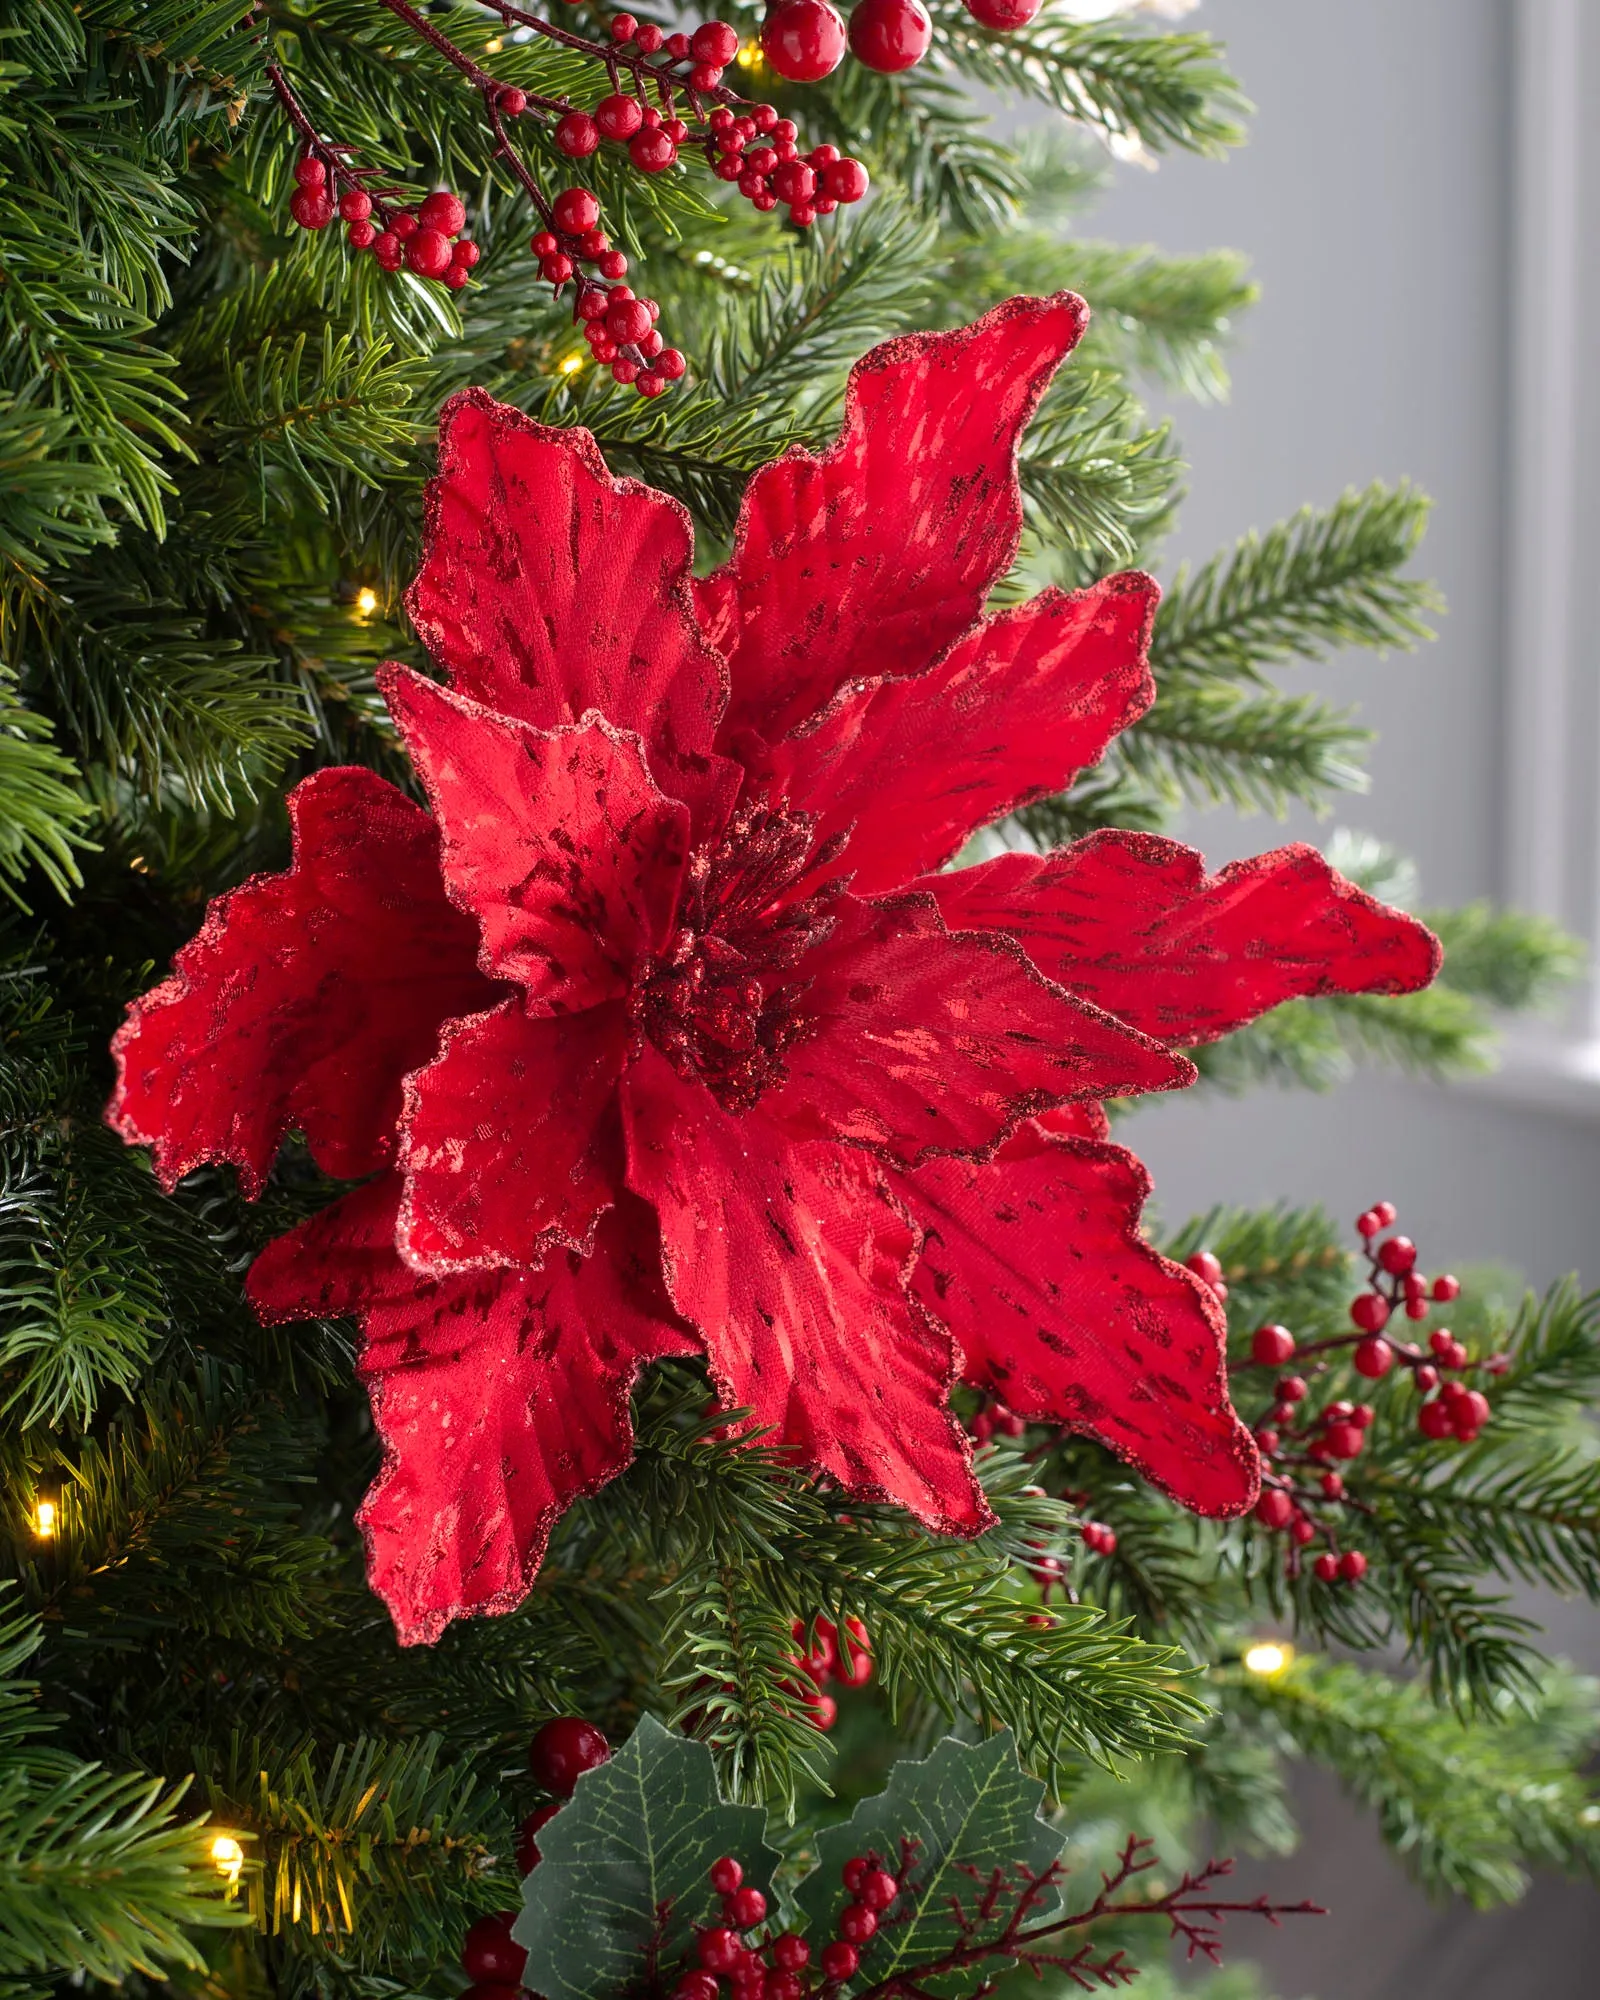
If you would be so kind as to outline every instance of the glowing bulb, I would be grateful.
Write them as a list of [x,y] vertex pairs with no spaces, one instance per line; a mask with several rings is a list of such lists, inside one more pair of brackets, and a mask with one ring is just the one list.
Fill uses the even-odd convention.
[[356,594],[355,604],[358,614],[363,617],[370,617],[378,608],[378,595],[371,587],[362,587]]
[[505,45],[502,37],[496,36],[489,39],[485,44],[485,52],[491,55],[501,53]]
[[1248,1672],[1262,1676],[1273,1676],[1281,1673],[1293,1662],[1294,1648],[1285,1642],[1263,1642],[1251,1646],[1244,1654],[1243,1663]]
[[42,1538],[50,1538],[55,1534],[57,1523],[57,1506],[52,1500],[41,1498],[36,1501],[34,1512],[34,1526],[36,1534]]
[[764,57],[758,42],[752,41],[741,45],[735,57],[737,66],[748,71],[755,71],[764,67]]
[[231,1885],[237,1882],[244,1857],[243,1849],[239,1841],[231,1835],[218,1834],[213,1841],[210,1850],[211,1858],[219,1874],[225,1877]]
[[573,354],[564,358],[559,364],[559,372],[570,377],[583,367],[583,359],[581,355]]

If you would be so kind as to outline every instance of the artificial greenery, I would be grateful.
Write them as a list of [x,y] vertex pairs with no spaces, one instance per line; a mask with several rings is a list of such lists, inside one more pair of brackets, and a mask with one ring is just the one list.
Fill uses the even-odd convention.
[[[238,1289],[253,1251],[327,1196],[294,1147],[254,1209],[223,1172],[193,1174],[170,1199],[100,1123],[114,1023],[220,890],[286,857],[285,789],[319,765],[357,760],[408,783],[372,681],[380,660],[420,656],[403,614],[437,410],[464,383],[596,435],[611,464],[680,497],[715,554],[757,464],[830,435],[849,363],[896,330],[959,323],[1014,290],[1081,289],[1097,316],[1025,443],[1025,543],[1002,596],[1161,559],[1184,473],[1175,435],[1143,409],[1146,387],[1221,396],[1230,330],[1253,296],[1242,262],[1097,243],[1081,234],[1100,152],[1222,151],[1239,138],[1244,105],[1206,37],[1051,20],[1000,38],[941,0],[934,57],[897,79],[850,64],[806,91],[760,80],[782,109],[871,164],[875,197],[799,237],[684,174],[649,182],[602,158],[597,184],[692,373],[654,404],[599,378],[526,253],[531,218],[452,73],[364,0],[9,0],[0,10],[0,1494],[6,1589],[0,1675],[0,1978],[17,1994],[126,1979],[194,1994],[449,1995],[466,1924],[515,1900],[514,1824],[535,1803],[524,1748],[544,1718],[577,1708],[622,1738],[645,1712],[706,1745],[730,1800],[770,1811],[769,1836],[791,1862],[906,1753],[1005,1729],[1085,1850],[1149,1833],[1175,1868],[1203,1813],[1233,1842],[1286,1846],[1285,1760],[1312,1756],[1341,1773],[1421,1880],[1481,1902],[1518,1894],[1529,1867],[1595,1868],[1597,1809],[1577,1772],[1600,1730],[1595,1690],[1546,1666],[1501,1597],[1515,1577],[1600,1596],[1600,1474],[1582,1408],[1600,1376],[1600,1312],[1575,1289],[1479,1315],[1511,1358],[1482,1441],[1456,1453],[1424,1442],[1389,1406],[1357,1470],[1374,1565],[1359,1594],[1290,1586],[1264,1533],[1195,1523],[1090,1446],[1035,1435],[996,1444],[980,1467],[1000,1525],[973,1543],[934,1540],[891,1511],[841,1501],[708,1426],[703,1379],[676,1363],[645,1380],[632,1470],[567,1516],[527,1606],[404,1653],[364,1584],[351,1515],[377,1460],[348,1325],[257,1326]],[[1157,706],[1070,795],[1029,806],[996,837],[1050,843],[1102,825],[1159,827],[1183,804],[1340,812],[1362,786],[1363,729],[1292,683],[1296,663],[1336,649],[1410,647],[1438,609],[1411,569],[1426,503],[1404,485],[1340,495],[1170,581],[1154,644]],[[1490,1009],[1535,1004],[1572,970],[1571,946],[1541,923],[1480,905],[1425,913],[1451,950],[1442,983],[1410,998],[1300,1001],[1200,1055],[1211,1083],[1330,1082],[1364,1059],[1446,1075],[1488,1060]],[[264,78],[268,41],[316,120],[409,186],[457,186],[485,256],[461,294],[382,272],[287,220],[294,145]],[[1224,1260],[1234,1325],[1339,1326],[1353,1279],[1339,1235],[1317,1214],[1206,1217],[1173,1240]],[[855,1617],[871,1632],[877,1675],[822,1736],[793,1696],[794,1622]],[[1065,115],[1049,138],[1009,144],[974,110],[970,84],[1023,94]],[[1397,858],[1346,835],[1334,858],[1368,887],[1414,902]],[[572,84],[568,56],[509,42],[500,73],[546,92]],[[1265,1624],[1309,1648],[1279,1677],[1247,1673],[1241,1645]],[[503,25],[480,8],[439,9],[461,46],[482,49]],[[1088,1508],[1119,1535],[1113,1559],[1089,1558],[1075,1532]],[[1064,1565],[1074,1600],[1040,1609],[1043,1557]]]

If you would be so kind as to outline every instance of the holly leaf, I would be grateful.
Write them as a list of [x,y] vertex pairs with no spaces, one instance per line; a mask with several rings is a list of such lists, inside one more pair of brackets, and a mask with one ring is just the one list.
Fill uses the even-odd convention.
[[691,1947],[693,1929],[718,1917],[721,1902],[708,1880],[711,1863],[725,1854],[740,1860],[746,1881],[767,1892],[778,1855],[764,1843],[765,1813],[760,1807],[728,1804],[719,1793],[712,1756],[705,1746],[669,1732],[648,1715],[611,1759],[581,1776],[572,1800],[538,1833],[541,1860],[523,1884],[523,1907],[512,1934],[529,1952],[522,1983],[547,2000],[603,2000],[638,1987],[647,1969],[676,1967]]
[[[814,1952],[837,1932],[837,1918],[848,1898],[842,1884],[842,1868],[851,1858],[874,1852],[893,1873],[899,1868],[902,1838],[918,1842],[906,1889],[881,1919],[879,1932],[862,1950],[860,1984],[874,1984],[937,1962],[952,1949],[998,1935],[1026,1878],[1044,1875],[1066,1845],[1064,1832],[1046,1823],[1038,1813],[1045,1787],[1020,1769],[1011,1732],[1004,1731],[975,1746],[945,1738],[925,1761],[896,1763],[884,1792],[861,1803],[848,1821],[825,1830],[817,1840],[818,1863],[795,1893]],[[958,1899],[970,1917],[997,1869],[1007,1883],[993,1920],[962,1930],[952,1905]],[[1054,1890],[1039,1901],[1029,1922],[1046,1921],[1061,1905]],[[938,1977],[917,1981],[916,1991],[942,1992]]]

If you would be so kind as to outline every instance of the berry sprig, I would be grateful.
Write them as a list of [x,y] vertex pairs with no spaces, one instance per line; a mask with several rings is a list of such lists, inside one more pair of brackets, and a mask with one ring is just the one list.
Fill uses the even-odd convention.
[[[570,286],[574,322],[583,325],[594,358],[647,398],[658,395],[686,372],[682,353],[666,345],[655,324],[660,308],[622,283],[629,261],[602,230],[600,204],[590,189],[571,186],[549,200],[511,134],[525,117],[550,128],[555,147],[570,160],[588,159],[607,141],[625,148],[633,169],[652,176],[670,170],[689,149],[763,213],[785,206],[789,222],[800,228],[864,197],[870,185],[866,167],[827,143],[801,153],[797,126],[770,104],[750,102],[721,81],[740,44],[736,28],[718,20],[670,34],[625,12],[613,16],[605,43],[576,35],[508,3],[493,6],[503,21],[593,59],[605,72],[608,91],[590,110],[497,79],[407,0],[374,0],[456,69],[479,95],[498,158],[526,193],[542,224],[530,240],[542,276],[558,297]],[[348,225],[347,243],[391,272],[404,267],[457,291],[468,285],[479,247],[462,235],[467,210],[456,194],[439,189],[418,203],[358,162],[353,148],[319,134],[277,61],[268,59],[266,74],[302,146],[289,210],[298,226],[320,231],[338,217]]]
[[[1396,1336],[1397,1313],[1416,1323],[1460,1295],[1460,1282],[1448,1273],[1429,1280],[1417,1270],[1417,1246],[1403,1234],[1386,1235],[1398,1219],[1395,1206],[1385,1200],[1364,1211],[1356,1223],[1368,1267],[1366,1284],[1349,1305],[1353,1332],[1300,1343],[1290,1329],[1278,1324],[1261,1325],[1251,1337],[1249,1366],[1276,1373],[1270,1401],[1257,1417],[1253,1430],[1263,1463],[1263,1487],[1254,1516],[1265,1529],[1288,1536],[1285,1572],[1298,1578],[1313,1544],[1325,1544],[1311,1561],[1312,1574],[1323,1584],[1357,1584],[1367,1572],[1369,1558],[1359,1549],[1341,1545],[1341,1526],[1355,1505],[1339,1467],[1360,1458],[1369,1445],[1378,1414],[1372,1405],[1338,1398],[1316,1406],[1313,1389],[1339,1355],[1358,1375],[1376,1382],[1398,1368],[1409,1371],[1418,1398],[1416,1426],[1430,1440],[1463,1444],[1475,1441],[1492,1415],[1489,1397],[1465,1379],[1472,1372],[1488,1380],[1504,1372],[1506,1358],[1497,1354],[1477,1362],[1447,1327],[1433,1329],[1425,1346]],[[1225,1297],[1221,1266],[1208,1251],[1188,1259],[1188,1266]]]
[[[789,1656],[802,1678],[787,1684],[785,1690],[800,1697],[814,1725],[823,1732],[831,1730],[837,1718],[837,1702],[824,1691],[829,1680],[844,1687],[863,1687],[871,1681],[874,1669],[870,1637],[862,1621],[854,1616],[846,1618],[843,1633],[828,1617],[818,1617],[810,1622],[811,1642],[805,1651]],[[791,1633],[797,1645],[805,1643],[808,1627],[805,1620],[795,1619]]]
[[[762,51],[769,65],[791,82],[813,82],[833,72],[848,51],[863,65],[881,73],[897,75],[924,59],[933,40],[933,23],[921,0],[857,0],[847,25],[829,0],[781,0],[768,11],[761,32]],[[981,26],[1002,34],[1024,26],[1038,14],[1044,0],[963,0],[968,14]]]
[[859,1970],[861,1952],[900,1897],[915,1849],[907,1843],[898,1874],[890,1871],[875,1853],[851,1858],[841,1872],[848,1899],[835,1921],[835,1935],[814,1952],[809,1940],[791,1931],[759,1930],[767,1916],[767,1899],[759,1889],[744,1883],[742,1866],[732,1855],[719,1858],[709,1870],[711,1883],[721,1899],[721,1921],[696,1932],[694,1966],[684,1972],[670,1991],[676,2000],[744,2000],[808,2000],[811,1995],[832,1995]]

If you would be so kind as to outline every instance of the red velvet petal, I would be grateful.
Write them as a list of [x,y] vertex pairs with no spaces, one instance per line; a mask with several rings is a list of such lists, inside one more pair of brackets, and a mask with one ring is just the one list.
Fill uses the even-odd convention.
[[929,672],[846,688],[823,716],[771,750],[763,773],[774,793],[818,816],[820,837],[854,826],[848,861],[858,895],[895,888],[949,860],[972,832],[1041,795],[1064,789],[1078,771],[1098,761],[1113,737],[1145,713],[1156,691],[1145,662],[1159,589],[1144,575],[1124,572],[1075,594],[1049,589],[1026,605],[985,620]]
[[800,1004],[814,1031],[785,1054],[787,1080],[763,1105],[771,1117],[799,1136],[823,1136],[882,1149],[905,1166],[931,1154],[989,1150],[1025,1116],[1058,1101],[1186,1087],[1195,1077],[1189,1061],[1040,978],[1017,946],[993,933],[947,934],[929,898],[909,894],[869,904],[843,898],[836,933],[803,963],[810,980]]
[[747,1406],[780,1443],[857,1495],[893,1500],[943,1532],[976,1533],[992,1518],[971,1472],[968,1442],[946,1408],[952,1362],[945,1338],[912,1313],[904,1290],[917,1239],[899,1209],[887,1199],[876,1165],[859,1153],[829,1145],[790,1145],[758,1112],[732,1117],[697,1083],[683,1081],[652,1048],[629,1070],[623,1089],[630,1185],[654,1205],[660,1222],[666,1286],[677,1309],[700,1331],[724,1407]]
[[452,897],[481,923],[483,966],[522,985],[532,1002],[556,1012],[577,1009],[626,993],[635,960],[664,943],[671,926],[688,842],[689,816],[685,807],[657,791],[635,742],[601,720],[547,734],[454,695],[401,667],[380,674],[382,690],[437,811],[443,837],[443,867]]
[[437,828],[426,813],[369,770],[340,768],[315,773],[288,795],[294,862],[285,874],[258,876],[212,903],[201,932],[175,956],[173,976],[134,1003],[113,1044],[119,1079],[106,1119],[126,1141],[151,1146],[156,1176],[167,1189],[206,1160],[232,1161],[248,1196],[258,1195],[286,1131],[299,1128],[325,1171],[349,1179],[371,1173],[391,1159],[404,1073],[433,1054],[443,1020],[494,1005],[500,993],[476,968],[476,926],[448,904],[440,877]]
[[630,1038],[626,1010],[617,1002],[572,1015],[531,1019],[514,999],[492,1012],[449,1026],[436,1061],[407,1079],[400,1164],[408,1180],[398,1239],[401,1253],[416,1270],[432,1274],[543,1262],[554,1238],[576,1249],[586,1247],[598,1216],[614,1203],[620,1163],[616,1148],[616,1088]]
[[709,753],[726,694],[726,668],[698,631],[689,586],[694,540],[685,508],[638,481],[611,478],[589,431],[549,428],[473,388],[447,402],[440,422],[439,473],[427,490],[424,565],[406,601],[417,630],[460,692],[544,730],[578,722],[591,708],[643,738],[662,788],[693,804],[717,789],[726,775]]
[[309,1318],[350,1316],[388,1297],[410,1297],[418,1281],[397,1256],[396,1237],[404,1181],[397,1172],[380,1175],[306,1219],[294,1229],[269,1243],[254,1260],[245,1279],[245,1292],[261,1321],[270,1324]]
[[1120,1146],[1053,1137],[1027,1126],[988,1164],[942,1159],[892,1182],[927,1233],[912,1287],[918,1299],[952,1329],[968,1381],[992,1390],[1015,1412],[1032,1420],[1062,1423],[1099,1439],[1184,1505],[1209,1516],[1237,1515],[1255,1503],[1260,1470],[1254,1442],[1228,1402],[1225,1365],[1226,1321],[1209,1288],[1146,1244],[1137,1225],[1150,1180],[1139,1162]]
[[629,1464],[634,1446],[628,1399],[642,1366],[652,1359],[695,1351],[695,1343],[674,1319],[661,1293],[654,1221],[642,1204],[632,1202],[603,1219],[591,1257],[558,1251],[539,1273],[498,1273],[416,1285],[410,1297],[380,1304],[368,1314],[362,1366],[386,1460],[357,1517],[367,1543],[369,1581],[388,1606],[402,1644],[431,1643],[454,1617],[511,1612],[533,1585],[552,1528],[573,1500],[606,1484]]
[[753,476],[746,491],[732,560],[695,589],[706,634],[728,655],[732,684],[728,729],[753,728],[770,742],[815,712],[848,680],[922,671],[975,622],[991,587],[1013,559],[1023,517],[1016,469],[1017,443],[1055,369],[1079,338],[1088,316],[1081,300],[1064,292],[1047,299],[1013,298],[962,330],[905,336],[874,348],[851,371],[840,438],[820,459],[797,447]]
[[1014,854],[925,881],[951,926],[1003,931],[1019,939],[1044,974],[1149,1034],[1176,1045],[1213,1041],[1288,999],[1330,993],[1402,993],[1427,986],[1441,963],[1440,946],[1423,924],[1373,899],[1337,874],[1313,848],[1296,844],[1230,866],[1208,879],[1198,852],[1156,835],[1105,831],[1048,857]]

